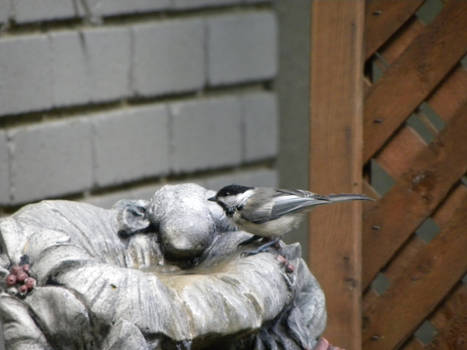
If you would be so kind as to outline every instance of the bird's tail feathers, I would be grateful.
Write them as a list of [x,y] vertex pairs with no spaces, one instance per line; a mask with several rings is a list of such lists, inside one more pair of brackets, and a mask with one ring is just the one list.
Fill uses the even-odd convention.
[[271,218],[277,218],[284,215],[303,211],[304,210],[311,210],[313,207],[338,202],[356,200],[372,200],[371,198],[361,194],[341,194],[321,195],[301,190],[300,197],[297,196],[298,191],[294,191],[291,196],[279,197],[283,200],[277,200],[271,212]]

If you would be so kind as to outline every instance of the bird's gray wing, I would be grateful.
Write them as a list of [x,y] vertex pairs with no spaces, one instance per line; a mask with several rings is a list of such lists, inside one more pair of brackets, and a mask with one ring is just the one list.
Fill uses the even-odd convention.
[[271,219],[275,219],[287,214],[295,213],[304,209],[310,207],[317,205],[326,204],[330,201],[328,197],[316,194],[311,192],[300,190],[279,190],[278,195],[274,197],[274,204],[271,213]]
[[327,197],[318,195],[307,191],[299,190],[274,190],[270,192],[260,192],[264,198],[257,197],[250,199],[242,210],[242,217],[249,221],[259,224],[278,218],[283,215],[295,212],[307,207],[328,202]]
[[279,189],[275,190],[271,189],[271,192],[263,191],[259,193],[263,198],[258,197],[253,201],[248,201],[251,205],[245,207],[242,211],[242,216],[249,221],[259,224],[276,219],[284,215],[295,213],[314,206],[339,202],[357,200],[372,200],[368,197],[360,194],[341,194],[321,195],[311,192],[303,190],[293,190]]
[[263,223],[269,221],[274,204],[274,200],[271,199],[274,198],[276,191],[271,188],[262,188],[262,189],[249,198],[246,203],[243,207],[241,211],[241,216],[248,221],[256,223]]
[[284,215],[300,211],[304,209],[319,205],[328,204],[339,202],[358,200],[373,200],[366,195],[358,194],[344,194],[346,193],[339,194],[321,195],[307,191],[301,190],[277,190],[277,193],[274,199],[274,205],[272,209],[270,219],[274,219]]

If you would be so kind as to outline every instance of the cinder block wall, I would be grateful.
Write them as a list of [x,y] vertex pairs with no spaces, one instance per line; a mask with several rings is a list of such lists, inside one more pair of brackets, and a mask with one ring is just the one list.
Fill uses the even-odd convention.
[[271,186],[278,184],[275,162],[278,151],[278,111],[274,83],[277,72],[277,22],[271,1],[236,0],[87,0],[88,10],[82,0],[0,0],[0,184],[0,215],[7,215],[26,203],[48,198],[63,198],[84,201],[108,208],[120,198],[148,198],[162,184],[192,181],[213,189],[232,182]]

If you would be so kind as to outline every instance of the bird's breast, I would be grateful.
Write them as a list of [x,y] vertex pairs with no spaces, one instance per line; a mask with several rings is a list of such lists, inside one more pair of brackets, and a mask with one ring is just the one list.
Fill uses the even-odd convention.
[[241,230],[257,235],[264,237],[273,238],[277,238],[287,233],[293,229],[297,227],[301,220],[301,215],[297,214],[293,215],[289,215],[283,216],[277,219],[271,220],[260,224],[256,224],[246,220],[237,213],[233,217],[234,222]]

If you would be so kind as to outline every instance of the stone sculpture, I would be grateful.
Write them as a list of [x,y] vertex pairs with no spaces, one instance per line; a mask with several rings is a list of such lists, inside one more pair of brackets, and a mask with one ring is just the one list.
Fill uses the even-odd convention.
[[215,193],[194,184],[165,185],[150,200],[120,201],[110,211],[87,204],[57,200],[28,205],[11,216],[0,220],[1,268],[0,314],[4,327],[6,349],[313,349],[326,324],[325,300],[322,290],[302,259],[299,244],[283,245],[282,249],[245,257],[237,244],[249,237],[248,233],[235,231],[218,205],[206,200]]

